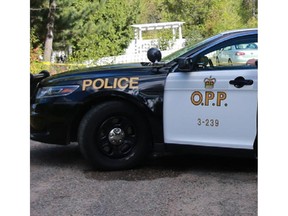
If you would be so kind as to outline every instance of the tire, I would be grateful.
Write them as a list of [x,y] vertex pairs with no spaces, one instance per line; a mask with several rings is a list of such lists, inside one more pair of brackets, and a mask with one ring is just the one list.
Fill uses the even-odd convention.
[[229,66],[233,66],[232,60],[230,59],[228,59],[228,64]]
[[255,139],[253,147],[254,151],[254,155],[257,160],[258,158],[258,134],[257,134]]
[[150,134],[148,132],[146,120],[137,109],[132,106],[120,101],[109,101],[92,108],[83,118],[80,124],[78,132],[78,140],[81,151],[85,158],[91,162],[94,168],[102,170],[118,170],[129,169],[139,165],[151,150]]

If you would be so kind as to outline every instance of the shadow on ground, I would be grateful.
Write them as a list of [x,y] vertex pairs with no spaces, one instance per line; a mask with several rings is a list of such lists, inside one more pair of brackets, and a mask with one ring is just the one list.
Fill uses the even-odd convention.
[[93,170],[92,168],[85,160],[82,156],[77,145],[75,144],[67,146],[48,145],[39,143],[31,145],[30,156],[30,162],[31,166],[35,165],[42,166],[69,167],[69,169],[82,170],[86,178],[98,180],[124,180],[128,181],[143,180],[149,180],[168,177],[175,177],[185,173],[196,172],[233,174],[243,172],[249,174],[257,174],[257,160],[253,159],[205,155],[185,154],[155,154],[147,159],[142,166],[132,170],[106,172]]

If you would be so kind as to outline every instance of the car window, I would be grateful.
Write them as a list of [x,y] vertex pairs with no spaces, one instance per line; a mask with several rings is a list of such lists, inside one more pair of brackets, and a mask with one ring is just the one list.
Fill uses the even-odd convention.
[[228,46],[226,47],[222,50],[227,51],[232,49],[232,46]]
[[203,53],[198,56],[196,60],[197,64],[198,70],[215,69],[219,70],[222,69],[229,69],[254,68],[258,66],[258,46],[257,42],[251,41],[251,43],[237,43],[227,46],[227,44],[223,44],[223,46],[218,46],[213,49]]
[[165,62],[167,63],[172,61],[177,58],[194,49],[196,50],[204,44],[208,43],[215,40],[220,37],[222,36],[220,35],[215,35],[217,36],[210,37],[204,40],[199,42],[199,41],[194,44],[194,43],[189,46],[183,48],[165,57],[160,61]]
[[237,49],[258,49],[258,47],[256,43],[250,43],[248,44],[236,44],[235,47]]

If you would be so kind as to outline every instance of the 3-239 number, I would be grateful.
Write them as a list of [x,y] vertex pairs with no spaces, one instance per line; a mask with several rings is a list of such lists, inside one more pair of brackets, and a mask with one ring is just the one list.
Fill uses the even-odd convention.
[[220,123],[218,119],[204,119],[198,118],[197,121],[197,125],[200,126],[214,127],[218,127]]

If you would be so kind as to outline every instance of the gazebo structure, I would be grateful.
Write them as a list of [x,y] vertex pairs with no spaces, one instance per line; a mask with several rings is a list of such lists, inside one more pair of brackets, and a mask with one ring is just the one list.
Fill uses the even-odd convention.
[[186,40],[182,36],[182,26],[185,22],[165,22],[161,23],[157,23],[137,24],[131,25],[134,29],[134,39],[130,43],[128,47],[125,51],[125,55],[105,57],[97,61],[97,64],[100,65],[116,63],[144,62],[149,61],[147,58],[147,52],[149,48],[154,47],[160,48],[159,38],[151,39],[143,39],[141,34],[145,31],[149,31],[167,29],[172,29],[173,36],[171,41],[169,41],[169,45],[165,50],[161,50],[162,58],[184,47]]
[[166,50],[161,50],[164,55],[164,56],[170,54],[170,53],[182,48],[183,47],[185,43],[185,39],[183,39],[182,34],[182,26],[185,22],[180,22],[176,21],[178,22],[169,22],[157,23],[137,24],[131,25],[134,29],[134,38],[131,42],[126,50],[126,55],[142,55],[143,57],[144,58],[148,49],[152,47],[160,47],[159,40],[159,38],[151,39],[143,39],[141,34],[145,31],[150,31],[166,29],[171,29],[172,31],[173,36],[171,41],[169,41],[170,45],[168,49]]
[[134,35],[135,35],[134,39],[137,40],[142,40],[142,32],[145,31],[157,30],[168,29],[172,29],[173,39],[174,41],[176,38],[176,31],[178,28],[178,39],[182,39],[182,25],[185,23],[183,22],[165,22],[161,23],[157,23],[139,24],[135,24],[131,26],[134,28]]

